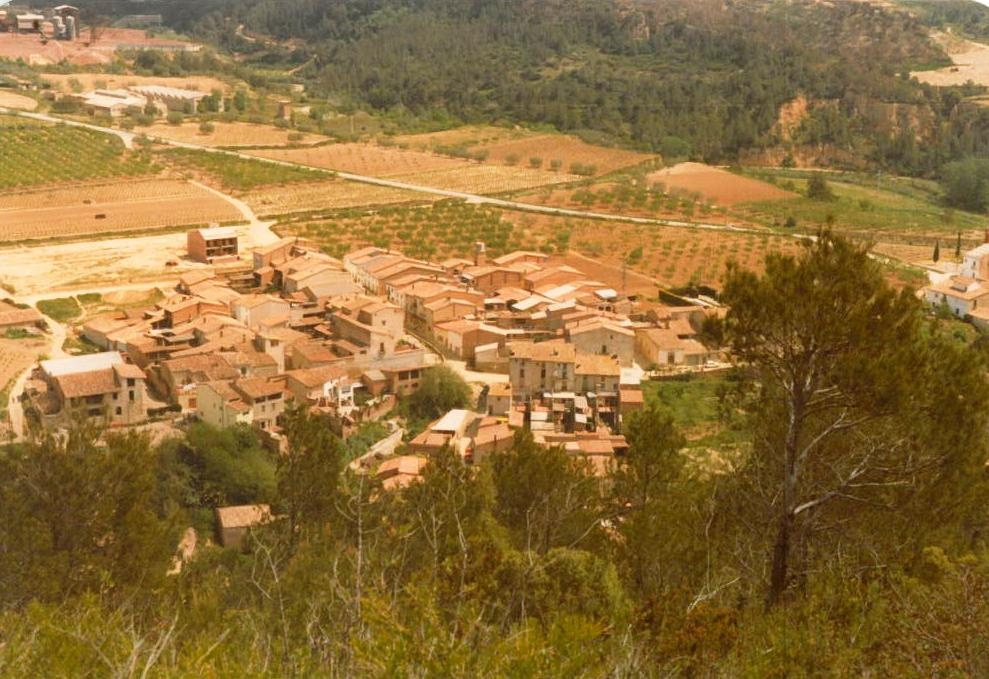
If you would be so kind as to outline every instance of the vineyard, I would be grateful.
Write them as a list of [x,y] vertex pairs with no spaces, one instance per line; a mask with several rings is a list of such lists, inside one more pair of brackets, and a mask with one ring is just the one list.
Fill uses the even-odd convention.
[[318,183],[304,183],[258,188],[240,196],[259,216],[288,215],[294,213],[403,203],[415,201],[421,203],[431,200],[430,195],[415,192],[335,179],[329,179]]
[[285,225],[279,229],[316,240],[325,251],[338,257],[354,249],[368,245],[394,248],[416,258],[439,260],[451,257],[463,257],[473,252],[473,243],[484,240],[490,254],[497,255],[523,246],[522,242],[514,238],[514,229],[512,223],[504,219],[501,211],[484,206],[470,205],[461,201],[443,200],[429,206],[407,207],[388,207],[375,211],[340,211],[335,218],[310,222],[301,222]]
[[578,179],[577,175],[540,169],[489,164],[458,158],[388,146],[351,143],[326,145],[315,148],[284,150],[253,150],[250,155],[368,176],[386,178],[435,188],[481,194],[503,193],[568,182]]
[[158,153],[156,157],[169,166],[204,179],[209,183],[220,183],[225,190],[244,192],[264,186],[289,184],[300,182],[311,182],[327,178],[327,173],[323,171],[292,167],[242,158],[223,153],[218,153],[188,149],[169,149]]
[[127,151],[119,138],[84,129],[61,126],[46,126],[29,123],[18,123],[0,126],[0,190],[108,177],[133,177],[151,174],[156,170],[148,153]]
[[13,194],[0,195],[0,240],[13,241],[27,239],[62,237],[166,227],[236,221],[241,218],[239,211],[222,198],[184,181],[174,180],[132,180],[124,182],[76,185],[64,188],[47,188]]

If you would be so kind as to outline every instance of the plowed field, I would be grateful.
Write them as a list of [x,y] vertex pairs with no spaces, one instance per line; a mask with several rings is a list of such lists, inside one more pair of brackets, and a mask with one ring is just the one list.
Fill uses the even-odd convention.
[[241,217],[240,213],[225,200],[186,182],[175,180],[149,180],[109,184],[78,185],[66,188],[54,188],[0,195],[0,240],[16,240],[70,236],[237,220]]
[[724,170],[699,163],[683,163],[649,174],[647,180],[654,184],[663,183],[668,191],[678,191],[698,194],[719,205],[730,206],[738,203],[782,199],[796,195],[767,183],[734,174]]

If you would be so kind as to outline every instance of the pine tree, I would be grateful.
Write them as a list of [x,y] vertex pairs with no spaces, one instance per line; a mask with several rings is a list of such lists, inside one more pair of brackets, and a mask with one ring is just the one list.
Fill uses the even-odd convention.
[[940,253],[939,240],[937,240],[935,244],[934,250],[932,256],[932,262],[938,262],[940,257]]

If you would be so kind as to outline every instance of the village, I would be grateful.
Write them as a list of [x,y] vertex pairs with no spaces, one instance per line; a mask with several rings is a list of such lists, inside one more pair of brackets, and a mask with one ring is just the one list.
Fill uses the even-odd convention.
[[[222,428],[240,424],[252,426],[272,453],[286,450],[279,419],[289,406],[321,411],[336,434],[346,438],[365,422],[388,417],[398,400],[415,392],[425,371],[447,362],[473,386],[477,408],[450,411],[403,442],[399,428],[353,465],[376,473],[391,488],[415,480],[431,452],[450,445],[468,465],[512,446],[514,431],[527,427],[541,446],[559,446],[590,461],[595,472],[605,476],[628,446],[621,432],[623,419],[644,406],[641,382],[649,377],[718,368],[721,355],[696,339],[705,319],[723,313],[716,305],[699,302],[675,308],[626,296],[572,266],[552,263],[544,252],[517,251],[488,260],[484,243],[477,242],[473,258],[427,262],[379,247],[364,247],[335,260],[302,238],[292,237],[243,253],[232,226],[190,230],[186,239],[189,259],[208,265],[182,274],[173,293],[150,307],[100,314],[86,320],[76,330],[98,352],[40,361],[27,380],[20,400],[30,425],[53,431],[86,419],[112,428],[141,427],[148,423],[203,421]],[[45,324],[38,311],[9,305],[0,314],[2,328],[36,331]],[[250,266],[229,268],[246,257]]]

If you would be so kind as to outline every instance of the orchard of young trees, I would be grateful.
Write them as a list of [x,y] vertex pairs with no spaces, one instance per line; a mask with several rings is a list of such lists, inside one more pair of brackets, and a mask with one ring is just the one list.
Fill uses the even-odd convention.
[[[0,459],[0,674],[6,677],[201,676],[807,676],[983,676],[989,671],[986,434],[989,397],[982,354],[941,338],[910,291],[894,291],[864,249],[824,233],[798,256],[771,255],[762,275],[731,269],[723,287],[730,311],[721,331],[738,362],[735,388],[722,394],[722,411],[742,420],[750,442],[725,471],[711,471],[683,454],[685,440],[670,415],[655,403],[625,421],[629,452],[602,478],[581,458],[538,446],[524,430],[517,433],[512,449],[470,467],[448,449],[433,455],[418,482],[387,492],[374,477],[349,470],[345,446],[316,414],[289,412],[284,422],[290,453],[276,459],[262,449],[248,427],[223,432],[198,424],[182,439],[154,445],[142,434],[100,432],[86,427],[4,448]],[[208,546],[210,509],[220,503],[270,501],[277,519],[254,532],[243,552]],[[190,524],[200,528],[199,550],[178,574],[167,575],[180,533]],[[437,384],[414,407],[426,409],[464,402],[457,389]]]

